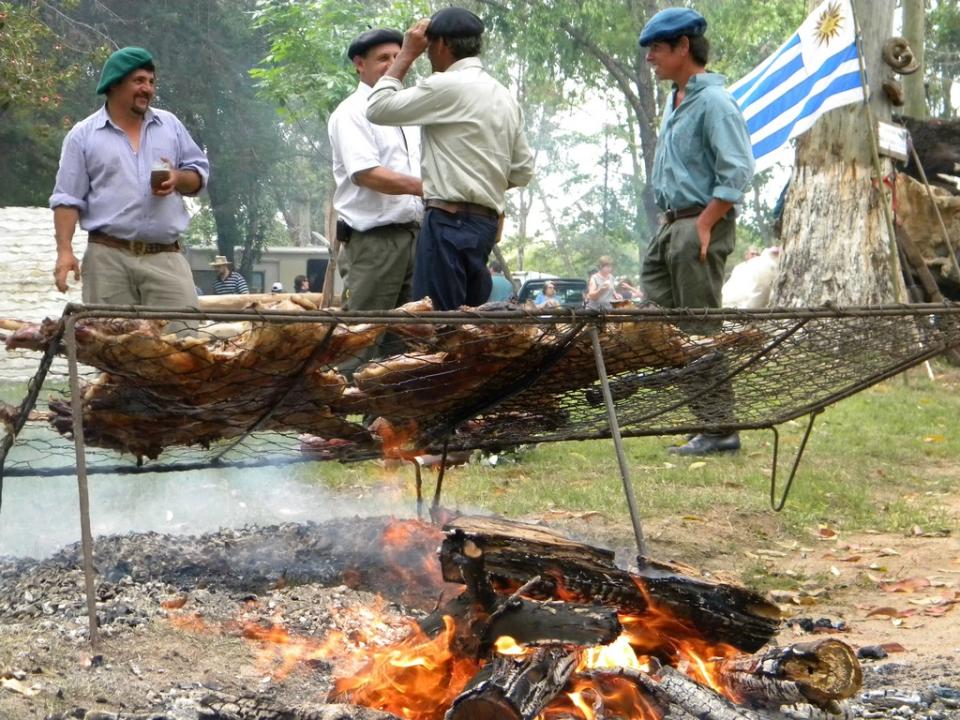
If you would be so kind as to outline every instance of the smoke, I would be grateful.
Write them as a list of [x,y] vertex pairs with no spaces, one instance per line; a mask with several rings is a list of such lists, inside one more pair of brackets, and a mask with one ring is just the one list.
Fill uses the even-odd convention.
[[[227,528],[294,522],[321,522],[340,517],[385,515],[410,518],[416,513],[413,501],[401,498],[401,483],[413,481],[403,470],[375,490],[359,487],[334,493],[309,477],[325,466],[313,463],[307,465],[242,469],[209,469],[191,472],[126,475],[90,475],[89,480],[91,526],[94,537],[139,532],[154,532],[177,535],[195,535]],[[0,516],[0,556],[45,558],[63,546],[81,540],[77,480],[73,477],[35,478],[5,478]]]

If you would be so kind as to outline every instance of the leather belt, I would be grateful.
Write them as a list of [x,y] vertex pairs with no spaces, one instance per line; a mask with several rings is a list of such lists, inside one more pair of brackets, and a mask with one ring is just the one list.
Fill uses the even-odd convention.
[[670,209],[661,213],[661,224],[670,224],[680,219],[691,218],[699,216],[705,208],[698,205],[680,209]]
[[499,219],[499,213],[495,210],[486,206],[474,203],[457,201],[457,202],[434,199],[428,199],[424,201],[424,207],[438,209],[453,214],[462,214],[480,216],[490,219]]
[[364,231],[352,230],[352,232],[365,233],[380,231],[407,230],[406,231],[418,232],[420,228],[420,223],[413,221],[409,222],[403,223],[390,223],[383,225],[374,227]]
[[102,245],[113,248],[127,251],[137,256],[167,252],[179,252],[181,248],[178,240],[171,243],[148,243],[134,240],[130,241],[121,239],[99,231],[93,231],[88,234],[88,242]]

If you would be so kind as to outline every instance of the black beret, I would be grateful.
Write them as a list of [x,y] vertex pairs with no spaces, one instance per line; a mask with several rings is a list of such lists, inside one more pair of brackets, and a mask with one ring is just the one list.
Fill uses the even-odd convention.
[[398,45],[402,45],[403,39],[403,34],[396,30],[381,28],[377,28],[366,31],[358,36],[350,45],[347,52],[348,58],[352,60],[359,55],[363,55],[372,48],[378,45],[389,43],[393,43]]
[[451,6],[437,11],[432,17],[426,32],[429,37],[446,37],[451,38],[481,36],[485,28],[482,20],[472,12],[464,8]]

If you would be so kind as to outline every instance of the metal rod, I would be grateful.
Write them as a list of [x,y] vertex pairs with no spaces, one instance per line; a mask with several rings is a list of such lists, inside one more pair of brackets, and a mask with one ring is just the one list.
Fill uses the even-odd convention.
[[67,353],[71,399],[71,406],[79,497],[79,507],[81,526],[81,538],[86,597],[89,626],[90,645],[96,648],[98,643],[96,600],[94,585],[93,546],[89,509],[89,498],[86,467],[83,422],[83,410],[78,373],[76,330],[77,317],[71,316],[66,319],[64,334]]
[[74,314],[79,318],[119,318],[236,321],[289,323],[322,322],[355,324],[373,322],[388,324],[432,324],[457,325],[481,322],[485,324],[507,324],[568,325],[571,321],[600,323],[623,320],[640,320],[675,323],[691,319],[717,319],[745,323],[758,320],[796,320],[800,318],[843,318],[911,316],[930,314],[960,314],[960,303],[934,303],[836,307],[751,309],[664,309],[657,307],[612,310],[602,315],[590,311],[550,310],[533,313],[524,311],[493,311],[402,313],[394,311],[306,311],[300,312],[278,311],[256,311],[210,312],[148,307],[68,305],[65,313]]
[[647,557],[645,543],[635,497],[629,475],[628,463],[623,449],[619,425],[610,389],[596,326],[591,326],[589,330],[593,347],[595,361],[608,416],[608,421],[618,460],[621,477],[640,558]]

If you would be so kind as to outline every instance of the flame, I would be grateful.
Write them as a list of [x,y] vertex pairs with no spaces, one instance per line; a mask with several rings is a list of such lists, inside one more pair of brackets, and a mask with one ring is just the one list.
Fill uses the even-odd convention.
[[378,417],[371,425],[369,429],[381,438],[382,456],[387,459],[395,459],[411,461],[424,453],[424,449],[417,449],[413,443],[419,430],[418,425],[414,419],[402,424],[395,424],[383,417]]
[[506,656],[522,657],[530,653],[530,649],[516,643],[515,639],[509,636],[502,636],[495,641],[494,646],[495,653]]
[[371,653],[368,665],[362,670],[349,676],[340,676],[335,683],[334,695],[348,698],[351,703],[385,711],[407,720],[441,720],[445,711],[481,667],[478,663],[458,656],[453,649],[455,626],[451,617],[444,617],[444,631],[435,638],[428,638],[418,627],[398,645],[379,649]]

